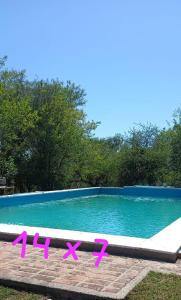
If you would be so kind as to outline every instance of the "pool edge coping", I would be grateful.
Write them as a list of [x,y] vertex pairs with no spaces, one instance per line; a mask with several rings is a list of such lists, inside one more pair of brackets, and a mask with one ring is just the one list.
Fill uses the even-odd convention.
[[146,239],[126,236],[121,236],[88,232],[68,230],[57,229],[47,228],[16,225],[0,224],[0,239],[6,241],[12,241],[20,234],[24,231],[26,231],[30,241],[32,241],[33,236],[38,232],[41,240],[46,237],[50,237],[51,239],[52,246],[57,247],[64,247],[67,241],[75,242],[77,241],[81,241],[81,250],[90,251],[96,247],[93,245],[101,246],[95,243],[95,239],[106,239],[109,244],[107,249],[110,254],[123,255],[137,257],[141,257],[151,259],[162,260],[171,262],[175,262],[177,258],[177,255],[181,246],[181,238],[179,233],[181,228],[181,218],[178,219],[150,238]]

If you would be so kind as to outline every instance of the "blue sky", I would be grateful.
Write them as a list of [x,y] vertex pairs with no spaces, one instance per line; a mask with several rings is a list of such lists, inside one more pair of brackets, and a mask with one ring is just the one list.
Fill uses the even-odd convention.
[[181,105],[181,0],[154,0],[150,1],[140,0],[35,0],[28,1],[19,0],[1,0],[0,11],[0,56],[8,55],[8,67],[19,69],[26,69],[28,77],[32,79],[36,76],[40,78],[58,78],[65,81],[69,80],[81,85],[87,92],[87,103],[85,108],[89,119],[102,122],[95,134],[100,137],[113,135],[117,133],[123,133],[136,123],[149,121],[162,127],[166,125],[165,120],[171,120],[173,111]]

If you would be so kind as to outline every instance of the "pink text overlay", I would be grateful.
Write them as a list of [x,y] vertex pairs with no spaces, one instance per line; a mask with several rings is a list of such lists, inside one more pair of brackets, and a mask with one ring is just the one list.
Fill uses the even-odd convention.
[[[93,252],[92,255],[96,257],[95,266],[96,268],[99,267],[101,260],[102,262],[103,257],[108,256],[108,252],[105,252],[107,247],[108,247],[108,241],[104,239],[96,239],[93,241],[97,244],[101,244],[102,246],[101,250],[98,252]],[[48,259],[49,255],[49,247],[51,240],[51,238],[47,237],[44,238],[45,240],[44,244],[38,243],[39,235],[39,233],[36,233],[33,238],[33,247],[35,248],[39,248],[44,250],[44,259]],[[23,231],[12,243],[13,247],[20,243],[22,243],[21,252],[21,258],[25,258],[26,254],[27,242],[28,236],[26,231]],[[76,250],[80,247],[81,243],[82,242],[78,241],[73,245],[69,242],[66,243],[68,250],[63,256],[64,261],[65,260],[70,256],[71,256],[73,260],[78,260],[78,256],[76,252]]]

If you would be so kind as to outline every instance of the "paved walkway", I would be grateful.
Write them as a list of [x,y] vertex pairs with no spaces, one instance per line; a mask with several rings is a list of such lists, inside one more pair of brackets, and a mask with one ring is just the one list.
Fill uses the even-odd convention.
[[[94,299],[98,299],[102,297],[109,299],[122,299],[132,287],[142,279],[149,270],[165,272],[172,272],[181,275],[181,258],[175,264],[159,262],[123,257],[109,255],[108,257],[104,257],[97,269],[94,265],[96,257],[92,256],[92,252],[75,251],[78,256],[78,261],[74,261],[71,256],[64,260],[63,256],[67,250],[58,248],[49,248],[49,257],[47,261],[43,257],[43,250],[39,249],[35,249],[30,245],[27,246],[27,251],[25,259],[20,258],[21,244],[14,247],[9,243],[0,241],[0,282],[2,283],[11,280],[17,283],[23,282],[27,284],[31,284],[31,288],[38,285],[40,290],[45,291],[45,286],[48,292],[54,287],[55,294],[61,295],[67,299]],[[58,299],[64,299],[60,295]]]

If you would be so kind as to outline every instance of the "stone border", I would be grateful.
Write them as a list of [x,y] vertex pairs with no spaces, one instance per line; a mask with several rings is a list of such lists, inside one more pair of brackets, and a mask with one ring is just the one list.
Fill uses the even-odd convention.
[[26,278],[26,281],[23,277],[9,276],[5,274],[1,274],[0,280],[0,284],[12,288],[14,288],[50,296],[59,297],[55,299],[63,300],[67,299],[72,300],[94,300],[98,299],[111,300],[115,300],[115,299],[119,300],[124,299],[131,290],[146,277],[150,270],[149,268],[145,268],[135,279],[132,280],[123,288],[117,294],[105,292],[99,292],[91,290],[87,288],[79,287],[71,287],[63,284],[53,283],[46,282],[35,279],[30,279]]

